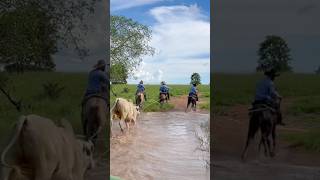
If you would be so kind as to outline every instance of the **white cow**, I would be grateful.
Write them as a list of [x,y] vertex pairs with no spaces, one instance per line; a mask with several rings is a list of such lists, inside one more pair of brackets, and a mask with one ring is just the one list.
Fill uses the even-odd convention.
[[[30,115],[26,116],[21,116],[19,120],[16,124],[16,131],[11,141],[4,150],[1,156],[2,164],[12,168],[6,178],[9,180],[18,180],[22,179],[35,180],[83,180],[87,170],[93,168],[93,145],[91,141],[86,141],[75,138],[73,130],[69,122],[63,121],[61,127],[56,126],[51,120],[35,115]],[[12,148],[13,154],[13,161],[9,165],[6,161],[6,153]]]
[[119,125],[121,129],[122,133],[123,132],[123,128],[121,126],[121,121],[124,121],[128,130],[129,130],[130,126],[129,125],[131,122],[136,123],[137,117],[140,113],[139,110],[139,106],[135,106],[132,102],[130,102],[125,99],[121,98],[117,98],[115,102],[113,107],[111,109],[111,124],[112,126],[112,121],[118,118],[119,119],[120,119]]

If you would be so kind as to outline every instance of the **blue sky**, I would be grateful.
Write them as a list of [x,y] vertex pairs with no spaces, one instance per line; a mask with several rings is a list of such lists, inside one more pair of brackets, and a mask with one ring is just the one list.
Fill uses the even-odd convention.
[[135,74],[136,79],[131,77],[128,81],[130,83],[136,83],[141,79],[150,84],[158,84],[163,80],[170,84],[188,84],[190,81],[190,77],[193,72],[197,72],[201,75],[202,83],[206,84],[210,82],[210,0],[194,1],[196,0],[111,0],[111,15],[122,15],[133,19],[150,27],[152,31],[152,39],[150,43],[156,50],[155,55],[143,57],[143,61]]

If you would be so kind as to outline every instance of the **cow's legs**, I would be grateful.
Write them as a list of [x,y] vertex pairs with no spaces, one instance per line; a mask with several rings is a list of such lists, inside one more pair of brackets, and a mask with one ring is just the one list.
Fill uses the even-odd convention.
[[121,125],[121,121],[120,119],[119,124],[120,128],[123,133],[124,131]]

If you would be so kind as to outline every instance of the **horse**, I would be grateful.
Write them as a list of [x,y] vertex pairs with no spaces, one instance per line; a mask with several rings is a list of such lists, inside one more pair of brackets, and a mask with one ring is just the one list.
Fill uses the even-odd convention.
[[[262,144],[264,148],[264,153],[266,157],[268,156],[273,157],[275,156],[276,140],[276,129],[278,114],[275,109],[263,104],[259,104],[249,111],[250,115],[251,115],[249,123],[248,135],[247,136],[246,144],[241,156],[243,161],[244,160],[245,160],[250,142],[254,139],[255,135],[260,128],[261,134],[261,136],[259,144],[259,152]],[[272,149],[271,146],[270,135],[272,138]]]
[[145,100],[144,98],[144,94],[142,92],[138,92],[136,95],[136,105],[139,106],[139,109],[142,109],[143,104]]
[[165,102],[168,102],[168,97],[166,93],[160,93],[159,100],[159,101],[161,105]]
[[[105,149],[104,145],[105,137],[106,139],[109,132],[110,134],[110,123],[108,123],[109,117],[109,100],[104,96],[97,94],[93,95],[91,95],[87,97],[85,97],[82,103],[82,112],[81,117],[84,135],[85,135],[87,139],[92,139],[94,145],[100,145],[98,146],[101,147],[96,149],[101,149],[101,148]],[[100,138],[99,143],[97,142],[98,140],[98,136],[106,136],[102,138]],[[107,130],[106,134],[101,132],[105,129]]]
[[188,97],[188,101],[186,111],[187,112],[189,108],[189,107],[191,103],[191,109],[192,107],[193,111],[196,111],[196,107],[197,103],[196,104],[197,100],[197,96],[193,95],[189,95]]

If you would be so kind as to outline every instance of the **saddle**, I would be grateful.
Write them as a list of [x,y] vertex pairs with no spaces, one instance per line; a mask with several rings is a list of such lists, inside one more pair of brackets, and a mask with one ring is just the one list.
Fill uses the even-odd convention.
[[277,112],[276,109],[275,109],[269,105],[267,104],[260,103],[258,104],[253,104],[251,108],[250,106],[248,109],[250,115],[251,114],[254,112],[257,112],[262,111],[269,110],[273,112]]

